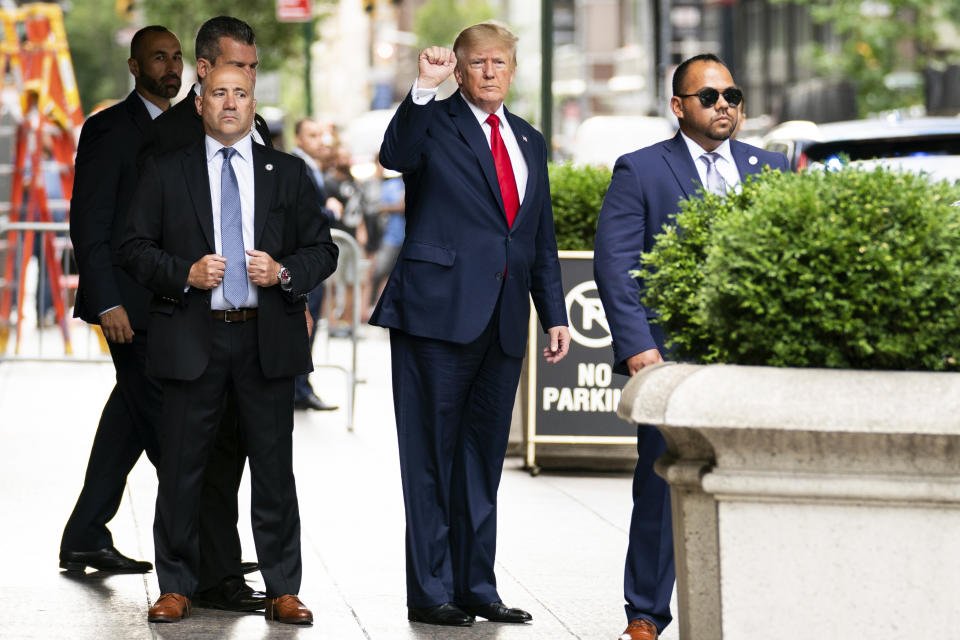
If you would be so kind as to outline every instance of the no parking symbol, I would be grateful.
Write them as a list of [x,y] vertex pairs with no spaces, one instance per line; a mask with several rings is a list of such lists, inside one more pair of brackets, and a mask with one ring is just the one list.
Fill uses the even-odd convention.
[[572,340],[582,346],[593,349],[603,348],[611,344],[610,329],[599,298],[595,281],[591,280],[582,282],[571,289],[565,297],[565,302],[570,324],[569,328]]

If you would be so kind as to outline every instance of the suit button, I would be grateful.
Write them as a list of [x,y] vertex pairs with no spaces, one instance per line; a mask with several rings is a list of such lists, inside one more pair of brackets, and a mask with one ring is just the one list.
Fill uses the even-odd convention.
[[512,242],[512,236],[507,235],[507,241],[508,243]]
[[497,272],[495,275],[495,277],[498,281],[501,280],[502,280],[503,276],[502,272]]

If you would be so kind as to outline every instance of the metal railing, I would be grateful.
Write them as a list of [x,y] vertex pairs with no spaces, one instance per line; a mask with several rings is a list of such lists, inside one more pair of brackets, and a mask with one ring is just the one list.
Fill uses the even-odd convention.
[[[15,264],[22,264],[23,251],[33,252],[33,247],[25,247],[24,236],[29,231],[39,234],[63,234],[56,238],[56,249],[59,255],[62,272],[60,279],[63,316],[58,322],[63,340],[63,353],[52,354],[45,341],[47,331],[40,328],[31,337],[35,342],[25,349],[22,339],[27,335],[25,321],[33,317],[23,309],[10,310],[9,318],[0,318],[0,362],[16,361],[86,362],[97,363],[110,362],[108,347],[98,326],[72,321],[69,291],[76,289],[76,275],[71,273],[72,246],[68,238],[69,222],[7,222],[0,220],[0,291],[27,283],[27,278],[19,273],[13,282],[7,282],[2,279],[7,252],[13,251]],[[333,240],[341,250],[337,270],[328,282],[335,297],[346,288],[352,289],[354,302],[349,323],[349,337],[351,341],[349,364],[319,363],[314,368],[336,369],[345,374],[347,430],[353,431],[357,385],[363,382],[357,375],[359,334],[362,302],[361,282],[368,263],[356,239],[341,230],[330,230]],[[42,283],[47,282],[47,267],[42,252],[36,262],[39,273],[37,295],[42,295]],[[70,334],[79,330],[87,345],[84,354],[76,354]],[[25,295],[19,298],[23,307],[36,306],[36,298]],[[10,232],[17,234],[15,241],[9,242]],[[37,317],[38,325],[43,323],[44,317]],[[94,354],[94,343],[99,352]],[[315,326],[315,331],[324,329]]]
[[328,292],[336,297],[339,290],[349,287],[352,291],[353,300],[349,336],[351,343],[351,357],[349,366],[334,364],[314,364],[315,368],[327,368],[339,370],[345,374],[347,390],[346,402],[347,410],[347,430],[354,431],[354,414],[356,391],[356,386],[365,381],[357,377],[359,329],[361,322],[361,314],[362,300],[361,283],[368,261],[364,258],[362,249],[354,238],[342,230],[332,229],[330,234],[340,250],[337,270],[328,281]]
[[[98,328],[72,319],[71,291],[75,291],[77,279],[72,270],[72,246],[68,238],[69,226],[68,222],[11,222],[0,219],[0,300],[7,299],[10,303],[5,310],[0,304],[0,312],[7,312],[0,319],[0,362],[13,361],[109,362],[108,347]],[[40,296],[44,296],[47,289],[53,295],[59,290],[59,299],[50,301],[50,306],[60,314],[55,319],[61,337],[62,351],[55,352],[57,347],[50,348],[50,337],[45,329],[47,308]],[[46,234],[54,234],[53,245],[60,271],[56,286],[51,287],[43,246]],[[32,270],[31,261],[23,262],[24,253],[34,254],[36,244],[40,247],[35,263],[38,273],[36,290],[27,296],[34,279],[21,272],[25,263]],[[67,205],[67,201],[49,201],[51,210]],[[29,331],[26,321],[36,317],[37,331]],[[25,240],[29,232],[36,234],[36,241],[27,247]],[[6,280],[8,263],[15,265],[12,278]],[[79,341],[87,346],[79,353],[73,346]]]

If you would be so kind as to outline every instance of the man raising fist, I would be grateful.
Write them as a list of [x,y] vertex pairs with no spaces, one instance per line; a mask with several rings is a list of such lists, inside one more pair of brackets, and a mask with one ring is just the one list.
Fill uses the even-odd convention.
[[[564,358],[570,341],[555,240],[543,137],[527,123],[507,111],[503,103],[516,69],[516,37],[502,25],[487,22],[466,28],[456,39],[453,50],[433,46],[420,53],[418,79],[388,127],[380,154],[381,165],[403,173],[406,190],[406,236],[399,257],[370,323],[390,328],[393,384],[406,520],[408,618],[412,621],[469,627],[477,615],[492,621],[522,623],[532,619],[528,612],[505,606],[497,593],[494,566],[496,543],[496,499],[508,437],[513,404],[526,345],[530,294],[551,344],[543,354],[550,363]],[[460,91],[447,100],[436,100],[437,87],[453,73]]]

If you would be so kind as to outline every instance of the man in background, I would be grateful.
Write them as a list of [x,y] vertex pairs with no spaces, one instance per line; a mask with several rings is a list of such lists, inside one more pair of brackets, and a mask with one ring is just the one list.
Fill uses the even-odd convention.
[[131,40],[128,67],[135,80],[134,90],[123,101],[90,117],[83,125],[77,151],[75,180],[71,204],[70,232],[78,264],[79,284],[74,315],[102,328],[116,371],[116,383],[105,405],[96,432],[81,493],[64,530],[60,550],[60,567],[69,571],[84,571],[87,566],[102,571],[142,573],[152,570],[151,562],[130,560],[115,549],[107,524],[119,509],[128,473],[144,451],[155,466],[159,463],[157,424],[161,400],[159,385],[144,372],[150,292],[133,280],[119,265],[115,255],[127,220],[127,213],[137,182],[137,151],[151,120],[169,108],[171,99],[179,91],[183,67],[180,40],[164,26],[153,25],[138,30]]
[[[324,148],[324,133],[320,123],[310,118],[305,118],[298,121],[295,126],[295,146],[290,152],[304,161],[307,166],[307,173],[317,191],[318,202],[322,203],[322,211],[332,225],[337,216],[330,205],[339,202],[332,198],[328,197],[324,185],[323,173],[318,163]],[[325,403],[315,392],[309,381],[308,373],[296,377],[294,403],[295,409],[327,411],[337,410],[337,406]],[[316,327],[322,313],[326,284],[321,282],[309,295],[307,303],[313,326]],[[312,352],[317,331],[310,331],[310,348]]]

